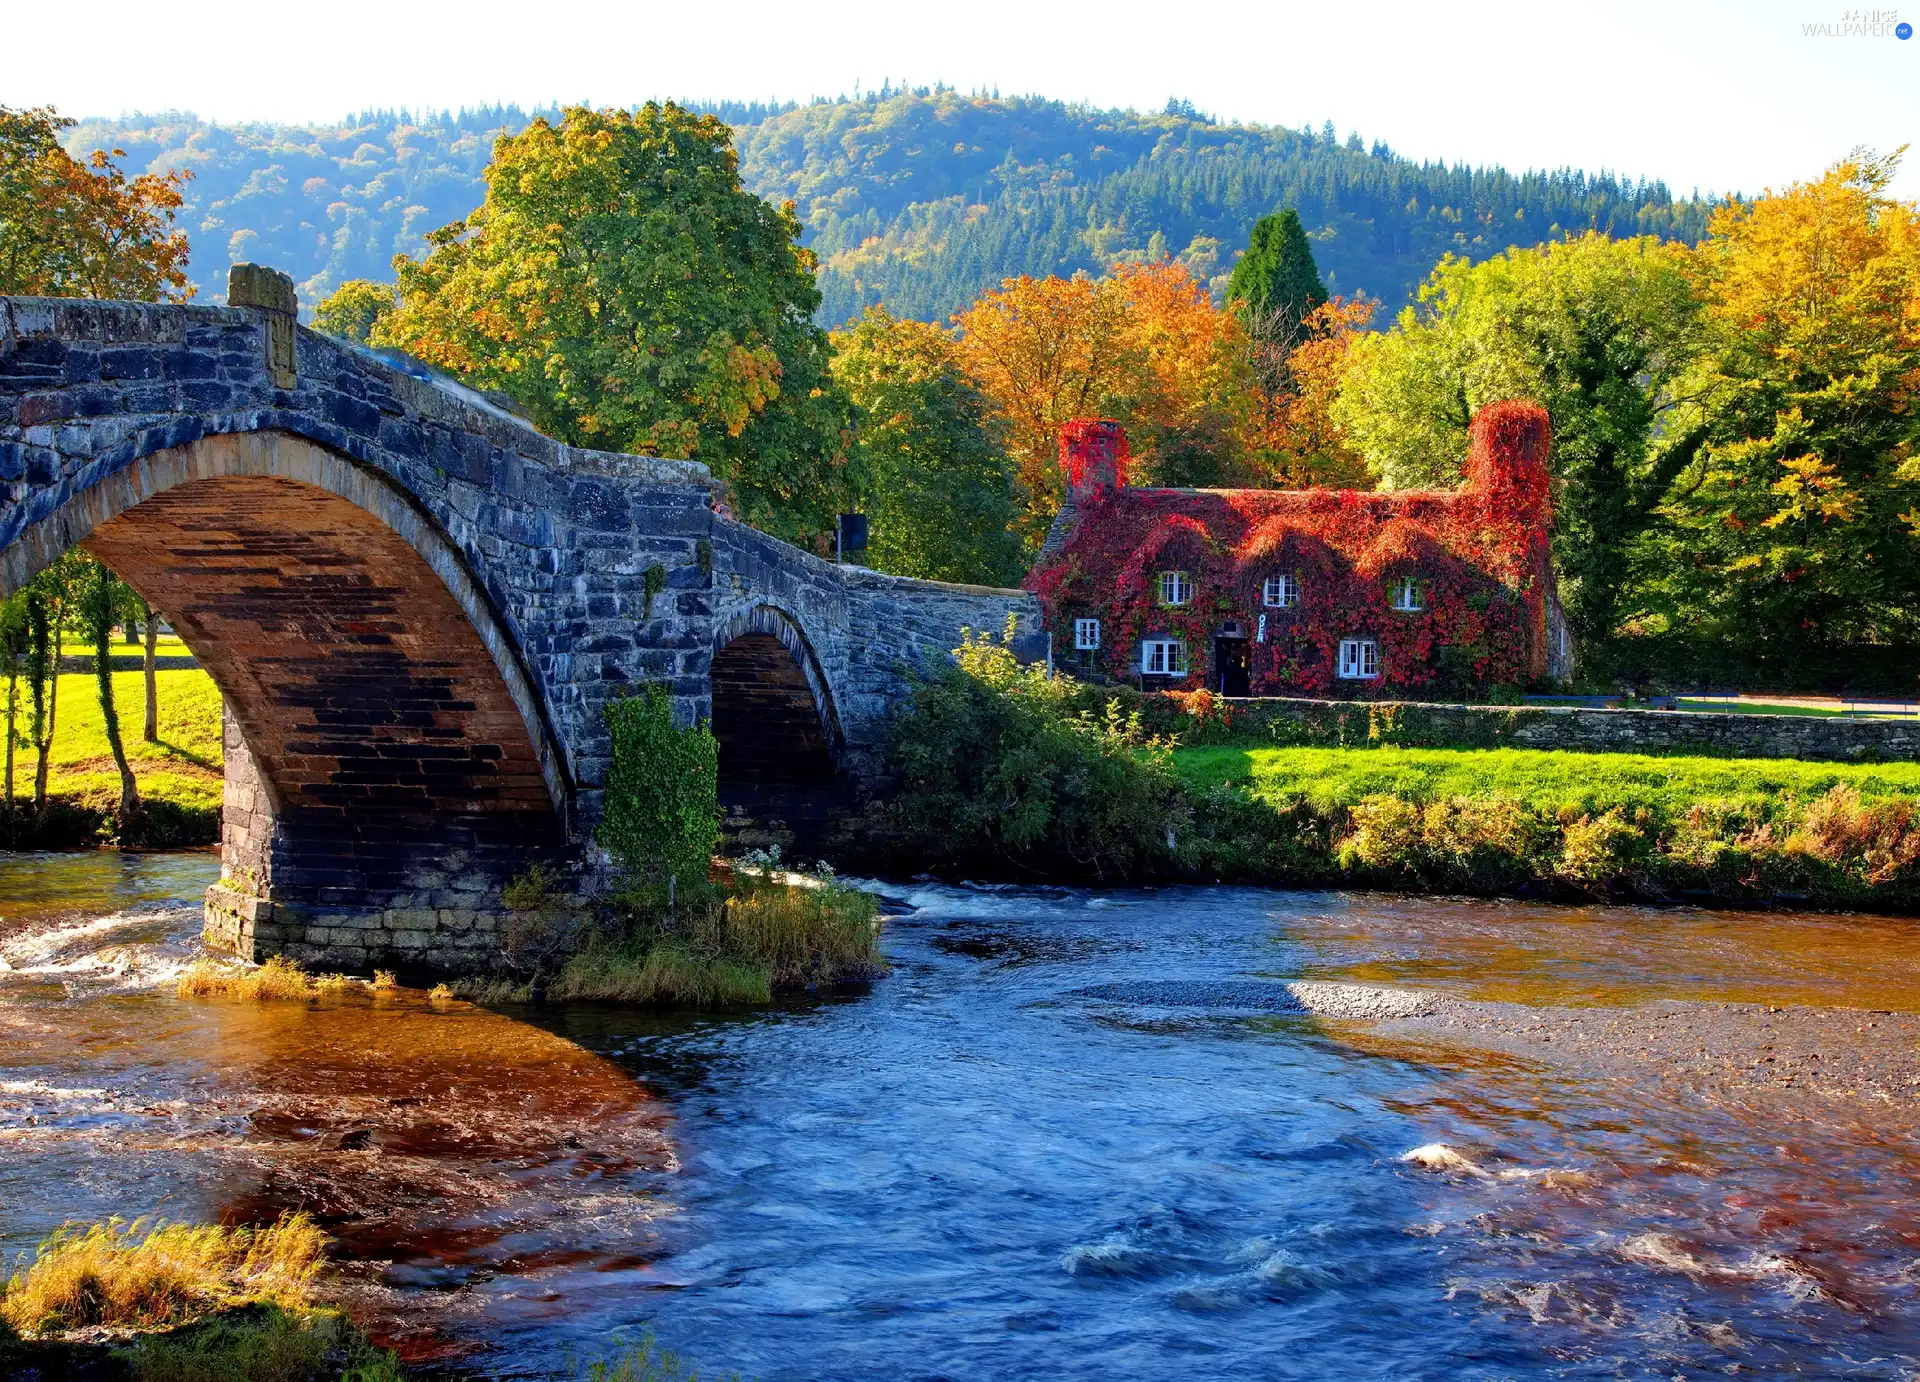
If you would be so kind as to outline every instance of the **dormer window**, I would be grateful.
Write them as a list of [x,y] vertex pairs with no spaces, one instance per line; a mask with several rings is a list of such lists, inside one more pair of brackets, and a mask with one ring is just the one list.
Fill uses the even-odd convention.
[[1291,572],[1268,576],[1265,580],[1262,593],[1263,605],[1270,608],[1289,608],[1295,605],[1299,598],[1299,582]]
[[1419,612],[1425,608],[1424,593],[1420,583],[1416,578],[1409,576],[1396,579],[1391,585],[1391,605],[1394,610],[1402,612]]
[[1193,583],[1189,574],[1181,571],[1162,572],[1159,578],[1160,603],[1164,606],[1174,607],[1187,605],[1193,597]]

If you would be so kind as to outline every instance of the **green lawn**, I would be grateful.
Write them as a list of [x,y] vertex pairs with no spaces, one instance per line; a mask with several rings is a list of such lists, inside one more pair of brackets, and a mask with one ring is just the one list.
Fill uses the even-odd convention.
[[[174,634],[163,634],[156,641],[156,655],[160,657],[192,656],[191,651],[179,636]],[[92,642],[69,634],[62,640],[62,657],[93,657],[95,650]],[[116,636],[109,647],[113,657],[136,656],[144,654],[144,639],[129,644]]]
[[1304,799],[1321,810],[1352,805],[1370,795],[1389,795],[1418,802],[1496,795],[1512,798],[1541,813],[1598,814],[1614,807],[1648,807],[1671,819],[1703,800],[1767,808],[1809,802],[1844,783],[1868,798],[1920,797],[1920,763],[1832,764],[1795,760],[1657,756],[1520,749],[1463,750],[1408,748],[1238,748],[1196,747],[1176,750],[1173,765],[1184,780],[1200,789],[1230,783],[1271,804]]
[[[186,807],[217,810],[221,801],[222,775],[220,695],[205,671],[188,669],[157,671],[159,743],[147,743],[142,737],[144,710],[143,674],[137,671],[116,672],[113,679],[124,744],[145,796]],[[107,742],[94,675],[70,672],[59,677],[56,731],[51,753],[50,794],[91,806],[109,805],[118,798],[118,778]],[[30,793],[34,759],[31,750],[16,748],[16,793],[23,797]],[[25,734],[25,706],[20,713],[20,731]]]

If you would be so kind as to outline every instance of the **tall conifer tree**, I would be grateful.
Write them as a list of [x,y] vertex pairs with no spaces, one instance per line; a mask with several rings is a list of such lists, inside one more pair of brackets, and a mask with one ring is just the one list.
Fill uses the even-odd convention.
[[1259,219],[1251,230],[1248,249],[1233,268],[1227,298],[1244,304],[1243,310],[1256,318],[1274,317],[1282,335],[1296,336],[1304,319],[1329,299],[1297,211],[1290,208]]

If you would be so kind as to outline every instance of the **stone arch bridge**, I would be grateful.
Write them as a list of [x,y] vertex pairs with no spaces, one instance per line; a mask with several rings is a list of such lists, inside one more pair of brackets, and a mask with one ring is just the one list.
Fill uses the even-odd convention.
[[1000,629],[1012,615],[1038,628],[1035,602],[1026,593],[908,580],[823,561],[716,512],[705,466],[565,447],[466,388],[296,326],[286,279],[241,265],[226,308],[0,297],[0,596],[9,595],[73,545],[99,556],[172,621],[219,685],[227,708],[222,880],[207,895],[209,940],[249,957],[282,952],[322,966],[458,969],[484,962],[504,917],[501,888],[536,858],[580,855],[597,820],[610,751],[602,708],[646,680],[669,686],[682,722],[710,717],[721,743],[723,797],[856,778],[873,768],[884,718],[917,666],[947,655],[965,628]]

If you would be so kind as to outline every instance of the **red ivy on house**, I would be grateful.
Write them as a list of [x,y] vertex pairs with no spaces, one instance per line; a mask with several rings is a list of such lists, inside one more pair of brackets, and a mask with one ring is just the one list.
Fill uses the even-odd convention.
[[[1130,488],[1125,484],[1126,439],[1117,422],[1078,419],[1062,430],[1061,451],[1069,498],[1026,585],[1040,597],[1058,648],[1071,649],[1076,618],[1099,619],[1102,647],[1087,663],[1109,677],[1139,678],[1141,640],[1168,636],[1186,644],[1189,671],[1184,678],[1145,678],[1153,686],[1183,689],[1219,688],[1215,639],[1244,638],[1251,694],[1354,694],[1457,693],[1531,681],[1546,672],[1548,610],[1555,597],[1548,548],[1551,516],[1546,465],[1549,431],[1545,410],[1528,401],[1491,404],[1475,417],[1464,485],[1459,491],[1185,490]],[[1340,679],[1339,647],[1347,639],[1374,643],[1377,677]],[[1192,584],[1190,599],[1176,607],[1163,604],[1160,576],[1183,572]],[[1292,576],[1296,599],[1284,608],[1264,604],[1266,581]],[[1395,609],[1394,594],[1411,579],[1418,609]]]

